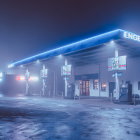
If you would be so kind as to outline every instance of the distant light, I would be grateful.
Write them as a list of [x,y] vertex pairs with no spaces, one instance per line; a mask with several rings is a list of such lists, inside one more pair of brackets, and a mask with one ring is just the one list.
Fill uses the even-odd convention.
[[8,68],[10,68],[14,67],[14,64],[10,64],[9,63]]
[[25,96],[24,94],[19,94],[15,96],[20,97],[21,97],[21,100],[23,98],[24,100]]
[[31,76],[29,79],[29,81],[39,81],[39,77],[35,76]]
[[16,80],[21,81],[25,81],[25,76],[16,76]]
[[[25,76],[16,76],[16,80],[19,81],[25,81],[25,79],[26,81]],[[31,76],[29,79],[29,81],[38,81],[40,79],[36,76]]]

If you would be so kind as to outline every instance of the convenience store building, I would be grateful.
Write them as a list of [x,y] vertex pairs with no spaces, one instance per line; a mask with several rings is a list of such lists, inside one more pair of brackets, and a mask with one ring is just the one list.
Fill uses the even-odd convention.
[[[89,38],[70,44],[32,56],[10,64],[8,66],[13,73],[20,74],[24,74],[27,67],[31,75],[36,75],[40,78],[40,71],[44,64],[48,71],[46,81],[47,89],[45,94],[48,95],[57,96],[61,95],[68,96],[68,88],[70,85],[74,85],[74,94],[78,96],[89,97],[110,97],[114,93],[114,98],[120,92],[120,88],[125,86],[129,83],[132,87],[132,94],[140,94],[140,36],[130,32],[120,29],[111,31]],[[68,71],[68,76],[63,76],[62,68],[65,64],[65,66],[69,65],[70,67],[68,69],[65,67]],[[115,94],[114,90],[115,88]]]

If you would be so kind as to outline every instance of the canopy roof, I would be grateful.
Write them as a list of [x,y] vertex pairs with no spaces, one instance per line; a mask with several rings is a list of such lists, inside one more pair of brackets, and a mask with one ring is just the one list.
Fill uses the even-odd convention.
[[[45,52],[29,57],[15,62],[8,65],[9,68],[17,66],[26,64],[31,63],[38,60],[44,60],[50,58],[54,56],[63,55],[72,55],[70,56],[78,55],[79,51],[81,53],[80,55],[84,56],[83,51],[85,54],[85,49],[87,54],[90,50],[90,53],[95,53],[94,52],[94,50],[99,47],[99,48],[103,46],[107,43],[113,41],[123,44],[125,46],[124,42],[120,41],[123,40],[127,42],[134,42],[139,43],[140,41],[140,36],[137,35],[133,33],[121,29],[117,29],[109,32],[108,32],[95,36],[82,40],[77,42],[60,47],[55,49],[49,50]],[[92,49],[92,52],[91,51]],[[96,51],[95,52],[96,54]]]

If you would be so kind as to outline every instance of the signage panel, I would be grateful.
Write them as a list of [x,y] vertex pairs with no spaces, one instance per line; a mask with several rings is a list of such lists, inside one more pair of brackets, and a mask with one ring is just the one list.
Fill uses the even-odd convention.
[[41,77],[45,78],[46,77],[47,79],[48,75],[48,69],[42,69],[41,72]]
[[126,70],[126,56],[118,56],[120,57],[113,58],[109,58],[108,61],[108,71],[119,70]]
[[124,34],[124,38],[133,39],[131,40],[139,41],[140,43],[140,36],[130,32],[126,32],[125,30]]
[[126,70],[126,56],[119,56],[119,70]]
[[87,74],[79,75],[75,75],[75,80],[85,80],[96,79],[96,81],[99,77],[98,73],[94,73],[96,74]]
[[66,76],[67,76],[71,75],[71,71],[72,67],[71,65],[65,65],[61,67],[61,75]]
[[118,77],[122,76],[122,72],[118,72],[114,74],[113,73],[112,77],[115,77],[116,74]]

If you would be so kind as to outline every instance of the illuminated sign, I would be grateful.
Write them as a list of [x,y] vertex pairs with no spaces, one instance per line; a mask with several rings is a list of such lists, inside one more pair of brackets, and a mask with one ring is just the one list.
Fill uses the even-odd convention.
[[111,76],[114,77],[117,75],[118,77],[122,76],[122,72],[117,72]]
[[46,77],[47,79],[48,75],[48,69],[42,69],[41,72],[41,77],[45,78]]
[[140,36],[130,32],[126,32],[125,30],[124,34],[124,38],[133,39],[131,40],[139,41],[140,43]]
[[126,56],[120,56],[116,58],[109,58],[108,61],[108,71],[119,70],[126,70]]
[[61,71],[61,75],[66,76],[71,75],[71,71],[72,67],[71,65],[64,65],[63,67],[62,65]]

